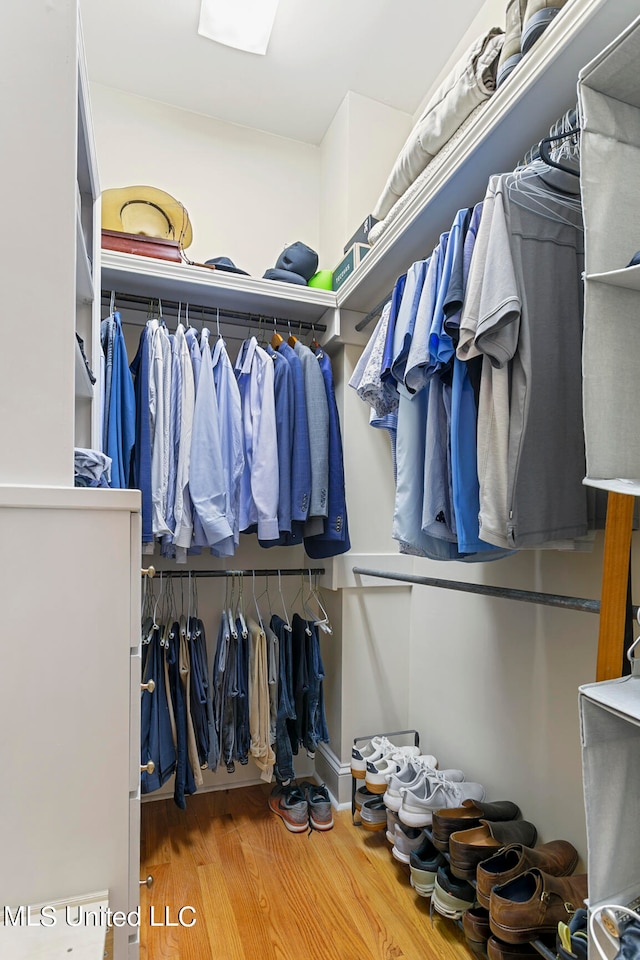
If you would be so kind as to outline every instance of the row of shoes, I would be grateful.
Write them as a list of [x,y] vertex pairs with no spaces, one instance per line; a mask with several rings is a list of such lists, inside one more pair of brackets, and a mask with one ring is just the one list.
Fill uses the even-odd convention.
[[[511,801],[486,802],[482,785],[467,782],[461,770],[438,770],[434,758],[390,752],[389,744],[370,744],[360,749],[359,753],[387,751],[386,791],[381,795],[379,785],[372,779],[355,791],[356,820],[367,830],[385,830],[394,858],[410,867],[410,882],[418,895],[431,898],[432,907],[445,917],[461,921],[469,947],[479,955],[488,955],[491,960],[510,960],[517,956],[539,956],[530,941],[562,934],[566,943],[581,942],[582,931],[573,918],[581,916],[581,905],[587,895],[587,875],[572,876],[578,861],[578,853],[570,843],[560,840],[538,845],[536,825],[522,819],[519,807]],[[380,764],[380,755],[371,762]]]
[[271,792],[268,802],[270,810],[282,819],[286,828],[292,833],[304,833],[310,830],[325,831],[331,829],[334,824],[330,796],[325,786],[305,780],[298,784],[293,781],[286,785],[277,784]]

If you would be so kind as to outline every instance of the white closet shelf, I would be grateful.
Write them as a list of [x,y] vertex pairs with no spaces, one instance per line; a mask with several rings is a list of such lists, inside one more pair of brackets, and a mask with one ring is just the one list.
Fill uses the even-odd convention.
[[583,481],[584,485],[607,491],[633,496],[640,496],[640,479],[609,478],[603,479],[597,479],[586,477]]
[[390,292],[397,278],[415,260],[428,255],[442,231],[448,228],[457,210],[474,204],[483,198],[490,175],[512,169],[536,141],[546,136],[550,127],[577,99],[578,71],[627,26],[631,12],[628,0],[571,0],[517,68],[503,87],[496,92],[451,155],[448,165],[429,181],[369,252],[353,274],[338,290],[338,306],[367,313]]
[[80,13],[78,9],[78,122],[77,145],[77,179],[80,192],[93,196],[99,196],[98,172],[89,94],[89,82],[86,65],[84,42]]
[[336,296],[334,292],[293,284],[255,278],[179,263],[103,250],[101,256],[102,284],[104,289],[175,301],[188,302],[208,307],[233,309],[286,319],[308,321],[320,320],[327,310],[336,309]]
[[590,281],[594,281],[607,284],[613,286],[630,290],[640,291],[640,265],[601,273],[587,274],[586,279]]

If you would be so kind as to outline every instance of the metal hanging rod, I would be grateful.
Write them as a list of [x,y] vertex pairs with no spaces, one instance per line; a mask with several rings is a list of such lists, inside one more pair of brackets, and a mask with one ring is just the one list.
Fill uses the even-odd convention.
[[222,570],[218,569],[210,570],[158,570],[152,566],[140,571],[143,576],[152,577],[161,574],[163,578],[183,577],[202,578],[216,578],[234,576],[258,577],[297,576],[311,575],[312,576],[325,574],[325,567],[290,568],[258,569],[238,570],[232,569]]
[[[391,580],[412,584],[430,586],[462,592],[531,603],[554,607],[598,614],[600,610],[600,601],[582,598],[479,584],[388,572],[353,566],[352,571],[357,575]],[[637,617],[638,606],[633,605],[633,615]]]
[[392,291],[362,319],[355,326],[355,330],[359,332],[366,328],[370,322],[382,313],[382,311],[393,295]]
[[[188,302],[188,308],[191,315],[191,320],[198,321],[202,318],[207,317],[213,320],[219,319],[232,325],[245,326],[255,326],[262,321],[265,326],[276,324],[287,329],[291,328],[294,332],[300,330],[324,333],[327,329],[325,324],[306,321],[294,321],[276,317],[263,313],[253,313],[199,305]],[[181,302],[183,318],[187,301],[168,300],[163,297],[147,297],[139,295],[102,289],[101,294],[103,300],[110,302],[113,293],[117,310],[118,305],[127,305],[130,309],[142,312],[148,312],[150,305],[161,301],[163,314],[167,309],[177,314]]]

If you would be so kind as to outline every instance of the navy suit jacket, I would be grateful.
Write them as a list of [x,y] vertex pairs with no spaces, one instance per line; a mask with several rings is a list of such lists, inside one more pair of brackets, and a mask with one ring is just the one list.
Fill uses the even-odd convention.
[[328,515],[324,522],[324,532],[316,536],[304,538],[306,555],[313,559],[327,558],[347,552],[350,548],[346,502],[342,441],[338,410],[335,396],[330,358],[322,349],[315,351],[324,380],[329,411],[329,469],[328,492]]

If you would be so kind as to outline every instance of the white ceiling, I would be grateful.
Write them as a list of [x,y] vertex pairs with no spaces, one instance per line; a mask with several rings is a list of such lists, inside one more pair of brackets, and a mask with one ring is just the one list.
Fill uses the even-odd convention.
[[197,35],[200,0],[80,0],[90,80],[199,113],[314,144],[319,143],[345,95],[350,90],[409,113],[413,113],[484,2],[479,0],[281,0],[267,56],[263,57],[227,48]]

